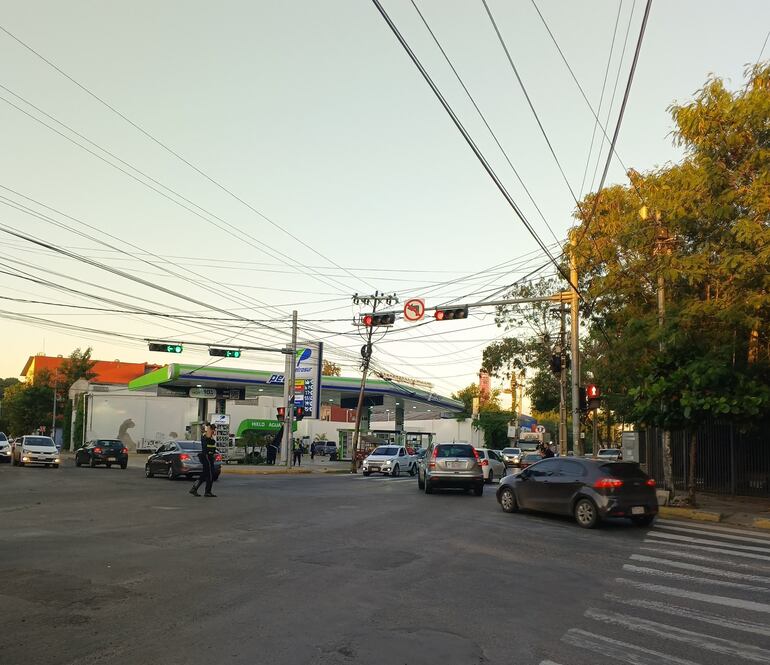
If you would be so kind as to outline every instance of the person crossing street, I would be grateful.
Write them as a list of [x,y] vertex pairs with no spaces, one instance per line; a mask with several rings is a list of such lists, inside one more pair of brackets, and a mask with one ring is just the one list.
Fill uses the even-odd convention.
[[197,491],[201,484],[205,481],[205,491],[204,496],[213,498],[217,496],[212,493],[212,487],[214,480],[214,464],[217,452],[214,426],[209,423],[207,423],[204,429],[204,433],[201,438],[201,451],[199,454],[199,458],[202,464],[202,471],[190,490],[191,495],[198,497],[200,496]]

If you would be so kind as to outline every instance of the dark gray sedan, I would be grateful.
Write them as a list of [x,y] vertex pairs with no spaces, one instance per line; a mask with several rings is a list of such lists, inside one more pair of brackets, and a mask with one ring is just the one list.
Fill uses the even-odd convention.
[[[182,440],[167,442],[160,446],[156,452],[148,458],[145,467],[145,476],[151,478],[156,475],[161,475],[171,480],[183,476],[190,478],[200,475],[202,471],[202,464],[199,458],[201,451],[201,443],[197,441]],[[214,466],[214,480],[218,478],[221,471],[222,454],[217,453]]]

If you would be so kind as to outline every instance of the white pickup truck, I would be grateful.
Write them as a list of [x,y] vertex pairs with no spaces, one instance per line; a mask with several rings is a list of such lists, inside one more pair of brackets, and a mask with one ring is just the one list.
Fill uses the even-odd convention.
[[403,472],[409,473],[412,477],[417,471],[417,461],[416,457],[409,454],[404,446],[392,445],[378,446],[371,454],[364,459],[363,464],[363,475],[368,476],[372,473],[380,473],[397,477]]

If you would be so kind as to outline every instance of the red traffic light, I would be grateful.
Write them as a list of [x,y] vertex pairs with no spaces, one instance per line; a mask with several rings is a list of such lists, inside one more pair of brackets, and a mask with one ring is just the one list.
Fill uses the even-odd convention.
[[436,320],[466,319],[468,316],[468,307],[463,306],[452,308],[436,309],[434,316]]
[[277,407],[277,419],[280,420],[284,420],[286,412],[285,407]]
[[370,327],[373,325],[373,316],[371,315],[365,315],[362,320],[365,327]]
[[589,399],[596,399],[600,397],[601,392],[598,386],[592,384],[586,385],[586,394]]

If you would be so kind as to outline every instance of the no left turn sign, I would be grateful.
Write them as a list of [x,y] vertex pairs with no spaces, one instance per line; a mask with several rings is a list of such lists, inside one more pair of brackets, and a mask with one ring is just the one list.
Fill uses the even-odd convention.
[[423,300],[414,298],[415,299],[410,299],[405,302],[403,313],[404,317],[407,321],[414,322],[421,320],[425,313],[425,303]]

